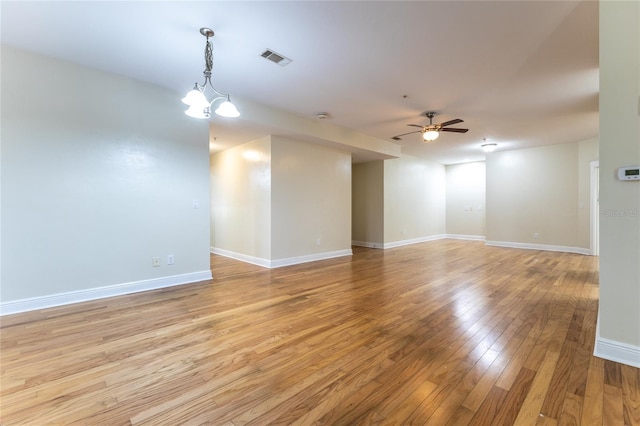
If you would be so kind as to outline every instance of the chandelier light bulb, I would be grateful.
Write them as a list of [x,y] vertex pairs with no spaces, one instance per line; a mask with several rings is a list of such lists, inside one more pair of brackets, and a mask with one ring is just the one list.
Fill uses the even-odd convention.
[[185,114],[193,118],[204,119],[206,119],[210,117],[210,109],[208,105],[208,103],[205,107],[194,105],[190,106],[185,112]]
[[238,117],[240,115],[236,107],[228,100],[220,104],[220,105],[215,111],[215,113],[223,117],[227,117],[232,118]]
[[209,105],[208,101],[202,92],[198,89],[196,84],[196,87],[187,93],[182,99],[183,103],[189,106],[202,106],[203,108]]

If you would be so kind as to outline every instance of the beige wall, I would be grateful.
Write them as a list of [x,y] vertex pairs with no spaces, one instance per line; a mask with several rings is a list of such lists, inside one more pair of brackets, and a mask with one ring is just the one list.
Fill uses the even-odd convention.
[[589,214],[589,200],[580,200],[589,186],[588,170],[590,161],[595,159],[594,141],[579,142],[525,149],[491,153],[487,155],[486,168],[487,175],[486,200],[487,205],[486,220],[486,241],[491,242],[526,244],[568,248],[585,253],[589,253],[589,220],[579,220]]
[[272,240],[272,260],[276,260],[351,249],[351,155],[345,152],[312,144],[299,142],[279,137],[272,136],[272,178],[271,182],[272,200],[271,228]]
[[381,248],[384,242],[384,161],[373,161],[364,163],[357,163],[353,165],[352,176],[352,239],[358,244]]
[[373,137],[342,127],[331,124],[331,120],[321,120],[305,117],[264,105],[258,104],[234,95],[234,103],[242,113],[242,120],[262,125],[273,130],[269,133],[295,139],[295,135],[304,135],[306,139],[322,141],[323,145],[344,151],[352,152],[363,158],[367,158],[371,160],[393,158],[401,156],[401,150],[399,145],[390,141]]
[[[194,121],[182,113],[178,94],[147,84],[2,46],[1,208],[2,230],[1,302],[72,294],[81,297],[94,289],[152,280],[193,273],[209,272],[209,244],[208,131],[206,123]],[[175,265],[167,265],[165,257],[170,254],[175,255]],[[161,267],[152,267],[152,257],[160,257]],[[198,200],[201,208],[193,209],[193,200]]]
[[252,142],[211,155],[211,245],[214,251],[266,266],[274,265],[273,261],[306,257],[306,261],[330,252],[351,251],[351,154],[334,149],[274,136],[266,136]]
[[596,344],[596,354],[606,355],[607,348],[612,350],[607,357],[611,358],[619,344],[633,346],[636,366],[640,366],[640,182],[619,181],[615,177],[618,167],[640,164],[640,2],[627,2],[601,1],[600,6],[600,182],[600,291],[599,340]]
[[485,162],[474,162],[472,163],[450,165],[446,166],[446,234],[461,236],[485,237],[485,191],[486,169]]
[[271,135],[212,155],[210,163],[211,191],[211,245],[216,248],[261,259],[271,259],[271,195],[271,150],[272,146]]
[[385,244],[403,241],[421,239],[433,236],[442,236],[445,232],[445,169],[443,165],[433,162],[404,155],[399,159],[384,160],[384,240]]
[[578,224],[577,247],[589,248],[590,252],[595,248],[591,246],[591,236],[592,230],[591,219],[591,202],[592,185],[591,178],[591,163],[598,160],[599,156],[598,147],[598,138],[578,142]]

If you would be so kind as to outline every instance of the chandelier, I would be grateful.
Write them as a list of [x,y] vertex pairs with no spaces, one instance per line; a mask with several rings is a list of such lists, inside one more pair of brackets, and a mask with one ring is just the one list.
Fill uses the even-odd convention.
[[[224,117],[237,117],[240,115],[235,106],[231,103],[229,94],[222,93],[215,88],[211,81],[211,77],[213,61],[212,45],[209,38],[214,36],[214,31],[208,28],[201,28],[200,33],[207,38],[204,52],[205,58],[204,83],[199,85],[196,81],[194,88],[186,94],[182,102],[190,107],[185,112],[186,115],[196,118],[205,119],[211,117],[211,110],[213,103],[223,100],[215,110],[215,113]],[[215,94],[213,98],[210,102],[204,94],[208,88]]]

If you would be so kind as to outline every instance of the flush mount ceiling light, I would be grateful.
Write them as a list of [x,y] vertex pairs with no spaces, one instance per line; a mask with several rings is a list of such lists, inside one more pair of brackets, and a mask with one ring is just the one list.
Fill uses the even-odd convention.
[[486,142],[486,138],[482,140],[486,143],[481,144],[481,148],[482,148],[484,152],[488,153],[492,152],[497,148],[497,144],[495,143],[487,143]]
[[[209,38],[214,36],[214,31],[208,28],[201,28],[200,33],[206,37],[205,54],[205,70],[203,71],[204,79],[203,85],[196,82],[194,88],[185,95],[182,102],[190,107],[185,112],[186,115],[196,118],[206,119],[210,117],[212,104],[220,100],[225,100],[216,108],[215,113],[224,117],[237,117],[240,115],[235,106],[231,103],[229,94],[226,94],[219,91],[212,85],[211,76],[213,61],[212,45]],[[204,94],[208,87],[215,95],[210,102]]]

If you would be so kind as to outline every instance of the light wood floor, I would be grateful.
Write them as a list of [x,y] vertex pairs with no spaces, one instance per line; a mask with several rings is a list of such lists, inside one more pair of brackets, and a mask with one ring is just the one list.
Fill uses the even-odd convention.
[[163,424],[260,425],[272,424],[499,425],[640,425],[640,370],[592,357],[598,302],[597,258],[579,255],[488,247],[479,242],[444,240],[385,250],[354,248],[354,256],[270,270],[212,255],[213,281],[4,317],[1,321],[1,425],[81,424],[86,425]]

